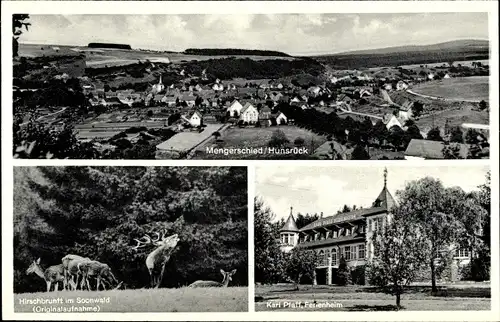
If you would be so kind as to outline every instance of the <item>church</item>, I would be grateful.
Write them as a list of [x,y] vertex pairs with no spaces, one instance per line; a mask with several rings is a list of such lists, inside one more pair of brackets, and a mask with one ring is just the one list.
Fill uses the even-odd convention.
[[[364,265],[374,257],[374,247],[372,241],[372,233],[382,228],[390,218],[390,210],[397,202],[387,188],[387,169],[384,169],[384,183],[381,191],[374,200],[370,208],[365,208],[321,218],[303,227],[298,229],[291,209],[288,219],[280,230],[280,247],[282,251],[289,252],[296,247],[302,247],[316,251],[321,259],[317,268],[313,283],[326,285],[335,284],[335,276],[342,256],[345,260],[348,266],[353,270]],[[457,250],[455,257],[461,265],[468,263],[470,258],[468,252]]]

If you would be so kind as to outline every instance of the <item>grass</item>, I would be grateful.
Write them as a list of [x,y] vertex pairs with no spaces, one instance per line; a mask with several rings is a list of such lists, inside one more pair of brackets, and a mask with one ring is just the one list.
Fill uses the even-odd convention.
[[[215,144],[212,140],[209,144],[197,148],[197,158],[210,159],[221,157],[227,159],[261,159],[274,158],[273,156],[265,154],[264,155],[256,154],[232,154],[228,156],[211,154],[205,153],[207,147],[213,146],[219,148],[254,148],[267,147],[273,132],[279,129],[283,131],[290,142],[293,143],[296,138],[300,137],[305,140],[304,146],[309,149],[309,153],[302,158],[306,158],[314,152],[310,147],[317,148],[326,141],[325,137],[318,135],[308,130],[289,125],[284,126],[260,127],[250,127],[244,128],[234,127],[230,128],[222,134],[221,138],[224,142]],[[281,155],[280,159],[288,158],[284,155]],[[311,141],[314,143],[311,145]]]
[[432,115],[428,115],[421,117],[414,121],[421,131],[425,131],[437,126],[443,129],[447,120],[450,126],[460,126],[464,123],[468,123],[489,124],[489,115],[488,111],[480,111],[474,108],[470,105],[465,105],[456,109],[446,110],[440,112],[436,112]]
[[[367,286],[301,286],[299,291],[295,291],[291,285],[287,284],[269,286],[262,286],[256,285],[255,291],[256,295],[256,311],[377,311],[389,311],[396,310],[395,297],[381,292],[378,288]],[[403,294],[401,302],[404,310],[444,311],[449,310],[491,310],[491,293],[490,284],[476,283],[461,285],[441,285],[438,292],[433,295],[429,286],[413,286],[409,288],[407,293]],[[288,303],[300,303],[299,308],[291,308]]]
[[[88,292],[84,291],[65,291],[46,293],[47,292],[14,294],[14,306],[15,312],[32,312],[35,305],[29,304],[19,304],[22,299],[47,299],[62,298],[62,302],[66,302],[69,299],[73,299],[75,304],[65,304],[55,305],[51,304],[37,305],[45,308],[56,306],[61,307],[80,306],[91,307],[97,305],[99,306],[99,312],[237,312],[248,311],[248,287],[208,288],[190,288],[186,287],[174,289],[143,289]],[[84,299],[96,299],[100,298],[107,299],[109,303],[95,304],[77,304],[77,298]]]
[[447,99],[469,101],[474,101],[478,102],[482,100],[489,101],[489,77],[483,77],[479,76],[477,77],[468,77],[444,79],[437,81],[423,83],[412,88],[412,91],[420,94],[443,98]]

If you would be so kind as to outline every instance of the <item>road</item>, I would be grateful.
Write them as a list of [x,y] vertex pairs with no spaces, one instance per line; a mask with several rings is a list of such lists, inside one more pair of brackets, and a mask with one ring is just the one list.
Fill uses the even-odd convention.
[[[51,113],[46,115],[40,116],[40,117],[36,119],[36,121],[40,121],[51,116],[56,115],[63,112],[68,108],[66,107],[65,107],[60,110],[56,112]],[[23,122],[25,123],[21,123],[20,126],[23,126],[29,123],[30,122]]]
[[367,117],[378,119],[382,120],[383,118],[382,117],[370,114],[355,112],[351,111],[353,110],[348,110],[341,107],[339,107],[340,110],[345,113],[357,115]]

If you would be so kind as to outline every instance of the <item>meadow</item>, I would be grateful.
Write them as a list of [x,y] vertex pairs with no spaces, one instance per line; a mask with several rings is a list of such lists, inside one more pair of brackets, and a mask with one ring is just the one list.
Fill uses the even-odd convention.
[[[376,287],[364,286],[319,286],[301,285],[299,291],[293,290],[293,286],[289,284],[281,284],[270,286],[264,286],[256,285],[255,311],[299,311],[297,308],[286,307],[288,303],[314,303],[315,308],[301,306],[300,311],[390,311],[396,310],[395,297],[381,292]],[[414,311],[479,310],[490,310],[491,304],[491,294],[490,285],[486,283],[463,283],[465,284],[440,285],[438,293],[431,295],[430,286],[415,285],[410,287],[407,293],[402,295],[401,303],[404,310]]]
[[413,87],[411,90],[416,93],[435,97],[453,101],[457,101],[478,102],[482,100],[489,101],[489,77],[485,76],[476,76],[474,77],[452,78],[423,83]]
[[[206,288],[192,288],[185,287],[169,289],[165,288],[161,289],[112,290],[108,291],[67,291],[14,294],[14,312],[33,312],[36,306],[41,308],[78,306],[93,307],[97,306],[100,312],[237,312],[248,311],[248,287]],[[56,299],[61,297],[64,304],[21,304],[22,301],[37,299]],[[91,299],[102,299],[105,303],[90,304],[86,303],[78,304],[81,300],[86,301]],[[67,302],[74,300],[72,304]]]

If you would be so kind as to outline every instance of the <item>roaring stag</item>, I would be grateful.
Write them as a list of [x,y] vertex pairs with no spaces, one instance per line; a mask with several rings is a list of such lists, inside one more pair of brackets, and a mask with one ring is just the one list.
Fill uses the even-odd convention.
[[229,283],[232,279],[232,276],[236,273],[236,269],[234,269],[230,272],[225,272],[225,271],[221,269],[220,271],[223,276],[223,279],[221,283],[214,281],[210,281],[200,280],[196,281],[189,285],[189,287],[197,288],[200,287],[227,287]]
[[177,234],[165,237],[165,232],[162,232],[162,234],[156,233],[157,237],[155,240],[148,235],[146,235],[140,239],[134,239],[138,244],[132,248],[136,250],[151,245],[157,246],[146,258],[146,263],[151,279],[151,288],[158,288],[162,281],[166,264],[170,258],[171,255],[175,249],[180,239]]
[[59,282],[63,282],[63,289],[65,289],[67,281],[64,275],[64,269],[62,264],[56,265],[51,266],[44,270],[41,268],[40,263],[41,259],[39,257],[37,260],[32,262],[28,269],[26,271],[27,275],[34,273],[41,278],[45,280],[47,287],[47,292],[50,292],[51,286],[54,283],[54,291],[58,291],[58,286]]

